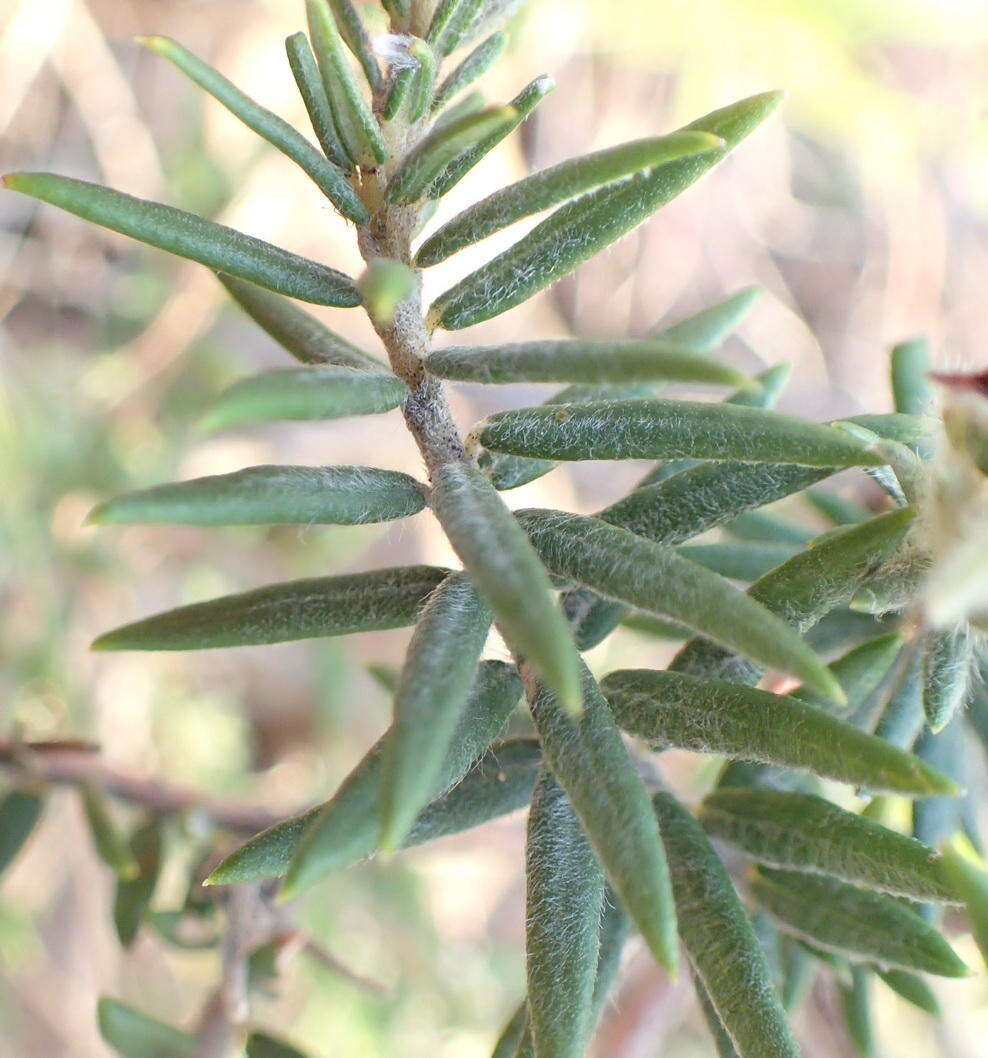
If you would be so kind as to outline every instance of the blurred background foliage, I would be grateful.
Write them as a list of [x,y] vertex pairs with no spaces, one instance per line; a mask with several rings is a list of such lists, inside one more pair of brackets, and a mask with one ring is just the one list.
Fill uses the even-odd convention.
[[[450,562],[446,545],[426,514],[398,527],[224,530],[84,527],[92,503],[120,490],[267,462],[355,462],[417,472],[415,452],[397,414],[318,426],[278,426],[206,438],[196,428],[200,409],[231,379],[279,359],[274,346],[226,301],[212,275],[14,195],[0,198],[0,682],[4,735],[95,738],[110,764],[281,814],[327,795],[387,723],[389,697],[366,666],[399,663],[407,632],[194,655],[88,655],[87,644],[96,632],[153,610],[277,580],[407,561]],[[739,367],[792,360],[796,373],[781,406],[818,416],[888,409],[886,346],[917,333],[928,334],[941,367],[983,366],[988,327],[983,288],[988,268],[988,7],[974,0],[537,0],[514,27],[510,57],[488,78],[488,96],[504,100],[534,73],[553,72],[560,87],[514,140],[470,174],[442,206],[445,215],[507,180],[577,153],[670,128],[748,93],[781,86],[790,92],[783,113],[707,180],[615,248],[527,305],[474,330],[480,341],[560,334],[635,335],[753,282],[768,290],[729,350]],[[52,169],[178,204],[355,273],[359,266],[350,232],[297,173],[170,67],[131,43],[136,34],[174,35],[258,98],[305,128],[281,41],[301,25],[300,4],[278,0],[4,0],[0,5],[0,168]],[[483,1058],[522,990],[522,819],[514,817],[395,860],[358,867],[318,889],[299,912],[324,958],[297,960],[282,977],[259,1013],[325,1058]],[[16,1058],[94,1058],[107,1054],[95,1031],[95,997],[109,992],[177,1024],[191,1019],[215,975],[216,952],[165,948],[149,930],[123,953],[110,927],[112,881],[94,859],[76,798],[54,796],[43,824],[0,888],[0,1053]],[[711,1054],[687,985],[669,986],[637,951],[598,1045],[600,1057],[691,1058]],[[983,978],[941,985],[950,1016],[937,1026],[890,997],[879,1008],[879,1036],[895,1058],[988,1055],[988,999]],[[635,468],[580,465],[510,493],[511,504],[598,509],[634,479]],[[848,1055],[832,991],[818,990],[798,1025],[819,1058]],[[597,654],[602,668],[658,657],[656,644],[623,632]],[[491,393],[464,385],[453,396],[464,427],[495,406]],[[372,342],[360,313],[328,310],[332,326],[357,342]],[[168,847],[188,859],[201,837],[195,818],[167,833]],[[428,274],[432,293],[472,267],[484,247]],[[181,872],[165,870],[154,903],[165,909],[181,898]],[[330,954],[387,989],[384,998],[334,968]],[[689,790],[710,780],[684,755],[675,772]],[[867,485],[835,479],[844,495],[869,502]],[[527,396],[518,386],[498,393],[498,407]]]

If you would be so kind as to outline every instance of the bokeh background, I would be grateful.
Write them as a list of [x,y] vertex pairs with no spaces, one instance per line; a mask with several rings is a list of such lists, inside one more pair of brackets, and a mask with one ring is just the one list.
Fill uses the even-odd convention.
[[[227,530],[85,527],[84,517],[95,501],[125,489],[268,462],[360,462],[417,472],[417,457],[397,414],[316,426],[281,426],[208,437],[195,426],[204,406],[233,378],[280,361],[277,348],[232,307],[211,275],[12,194],[0,195],[0,735],[95,738],[110,764],[281,814],[326,796],[388,722],[389,698],[366,666],[399,663],[407,632],[194,655],[90,656],[86,646],[95,633],[150,611],[282,579],[413,561],[446,562],[452,558],[427,514],[395,527]],[[941,366],[984,366],[988,329],[988,7],[969,0],[533,0],[484,90],[497,101],[543,70],[555,74],[559,87],[524,128],[455,189],[442,216],[521,174],[580,152],[668,129],[753,91],[787,88],[785,108],[712,175],[626,240],[553,289],[468,335],[483,342],[552,335],[638,335],[751,283],[766,291],[726,354],[746,370],[787,359],[796,370],[781,407],[816,416],[888,409],[887,346],[925,333]],[[302,22],[296,0],[0,0],[0,169],[51,169],[175,203],[354,273],[360,267],[350,234],[298,172],[132,38],[154,32],[176,37],[266,104],[306,128],[281,44]],[[383,998],[318,960],[296,960],[256,1014],[326,1058],[483,1058],[523,990],[522,817],[513,817],[378,866],[368,863],[319,888],[297,914],[330,954],[387,988]],[[174,951],[148,931],[123,953],[109,924],[112,884],[92,853],[76,798],[54,796],[41,827],[0,887],[0,1053],[6,1058],[104,1058],[93,1015],[98,994],[115,994],[174,1023],[188,1023],[217,974],[215,951]],[[687,985],[671,986],[634,950],[596,1052],[602,1058],[698,1058],[712,1053]],[[984,977],[939,988],[951,1016],[936,1025],[888,996],[877,1008],[882,1053],[899,1058],[988,1055],[988,986]],[[635,480],[635,467],[587,467],[557,472],[510,495],[510,503],[593,511]],[[830,990],[819,988],[798,1023],[814,1058],[849,1056]],[[544,389],[458,387],[453,408],[464,427],[494,408],[542,399]],[[598,665],[660,659],[662,648],[623,632],[593,656]],[[326,321],[356,342],[373,341],[358,312],[326,310]],[[686,793],[709,781],[711,765],[684,758],[672,767]],[[434,294],[477,261],[466,253],[427,277]],[[868,485],[854,476],[837,482],[844,495],[869,502]],[[156,900],[167,907],[181,881],[165,873]]]

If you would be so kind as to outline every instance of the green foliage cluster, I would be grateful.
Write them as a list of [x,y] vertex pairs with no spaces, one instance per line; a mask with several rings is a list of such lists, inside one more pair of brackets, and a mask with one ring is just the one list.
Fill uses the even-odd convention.
[[[463,564],[463,570],[411,566],[277,584],[155,615],[101,635],[98,650],[180,650],[267,643],[414,625],[406,661],[394,688],[394,723],[327,802],[256,835],[211,870],[213,886],[278,879],[287,898],[359,860],[472,827],[531,803],[528,834],[528,994],[497,1044],[494,1055],[576,1058],[585,1052],[631,932],[675,975],[682,941],[720,1054],[760,1058],[798,1055],[787,1017],[819,968],[838,975],[851,1034],[864,1055],[872,1048],[867,995],[873,975],[930,1014],[938,1007],[922,975],[960,976],[969,972],[935,925],[942,904],[966,905],[979,943],[988,948],[988,883],[964,809],[965,725],[985,737],[988,699],[976,678],[988,616],[984,578],[969,543],[987,520],[985,379],[951,379],[944,435],[933,417],[924,347],[912,342],[892,352],[896,412],[816,424],[771,410],[788,373],[778,366],[750,379],[713,355],[753,303],[747,290],[641,339],[554,340],[432,349],[433,331],[462,329],[513,308],[613,243],[715,166],[771,114],[781,97],[769,92],[723,107],[681,129],[567,161],[496,192],[421,239],[435,202],[534,110],[553,84],[540,76],[504,106],[462,94],[502,53],[513,0],[382,0],[382,12],[362,12],[348,0],[306,0],[309,33],[290,36],[285,48],[319,147],[171,39],[143,40],[300,167],[355,229],[368,270],[360,279],[171,207],[53,174],[14,173],[5,186],[213,269],[236,302],[300,365],[244,379],[220,397],[206,420],[212,429],[284,419],[320,420],[401,410],[426,466],[422,480],[372,467],[260,467],[133,492],[100,504],[93,522],[211,525],[362,524],[404,518],[428,507]],[[130,836],[119,833],[100,788],[81,788],[97,851],[118,878],[114,921],[125,944],[147,920],[162,859],[161,819],[153,814]],[[591,517],[549,510],[510,511],[498,493],[549,473],[558,462],[591,459],[657,461],[635,490]],[[540,406],[496,413],[461,438],[445,404],[443,380],[557,382],[567,386]],[[195,1037],[108,999],[98,1011],[103,1037],[126,1058],[193,1054]],[[715,790],[692,812],[640,761],[641,742],[726,758]],[[621,626],[683,644],[667,670],[613,671],[598,681],[580,656]],[[422,308],[421,271],[527,216],[550,212],[532,230]],[[42,813],[44,791],[25,786],[0,801],[0,868],[14,857]],[[368,311],[386,356],[357,349],[288,299]],[[814,485],[847,467],[871,474],[888,493],[881,510],[840,502]],[[820,536],[759,509],[802,493],[833,525]],[[913,805],[911,836],[883,825],[881,793]],[[671,382],[721,389],[722,401],[687,401],[658,395]],[[300,1053],[258,1030],[244,1041],[249,1058]],[[531,737],[503,738],[506,721],[524,697],[535,729]],[[710,839],[728,844],[756,866],[732,878]],[[871,796],[863,813],[840,806],[825,779]],[[788,694],[755,687],[766,670],[799,682]],[[507,645],[512,662],[483,658],[494,627]],[[840,642],[842,655],[827,665],[815,643]],[[718,545],[687,542],[716,527],[729,537]],[[372,39],[364,15],[387,21],[388,36]],[[944,512],[958,508],[976,522],[958,528]]]

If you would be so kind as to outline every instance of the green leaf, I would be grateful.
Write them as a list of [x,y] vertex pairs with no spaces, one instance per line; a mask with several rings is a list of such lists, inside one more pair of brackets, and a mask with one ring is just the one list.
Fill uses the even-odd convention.
[[740,1058],[798,1058],[799,1051],[790,1031],[761,946],[725,868],[698,824],[671,795],[660,791],[652,797],[668,859],[678,916],[679,932],[694,967]]
[[813,984],[817,966],[816,961],[802,944],[786,936],[780,936],[780,949],[783,972],[783,981],[781,995],[784,1008],[790,1015],[796,1012],[803,1004]]
[[893,898],[860,889],[832,879],[762,868],[750,884],[755,897],[791,932],[825,951],[844,955],[856,961],[950,977],[964,977],[970,972],[944,939],[915,913]]
[[871,1001],[871,986],[872,971],[870,967],[855,965],[850,968],[850,979],[847,983],[839,982],[838,987],[845,1024],[851,1040],[861,1058],[874,1058],[875,1053],[872,1024]]
[[748,582],[754,581],[792,556],[794,549],[791,545],[779,544],[746,544],[714,543],[706,544],[686,545],[678,548],[677,553],[691,561],[726,578]]
[[[950,777],[961,791],[968,785],[967,733],[962,717],[956,717],[941,732],[934,733],[928,729],[923,730],[912,751],[929,766]],[[913,835],[933,848],[938,848],[962,826],[965,802],[957,796],[940,796],[928,798],[913,804]]]
[[785,543],[801,547],[814,539],[815,533],[778,516],[770,511],[749,510],[742,513],[724,525],[725,532],[734,538],[749,541],[780,543]]
[[491,625],[491,613],[467,576],[455,573],[440,585],[427,602],[411,639],[394,702],[394,719],[388,740],[381,786],[381,850],[390,852],[401,846],[423,806],[430,800],[443,776],[449,746],[467,704],[475,676],[477,663]]
[[725,145],[721,139],[706,132],[677,132],[667,136],[637,140],[570,160],[535,174],[496,192],[456,216],[427,240],[416,254],[416,264],[423,268],[437,264],[463,249],[520,220],[582,195],[587,192],[682,158],[719,150]]
[[901,670],[897,675],[890,695],[875,728],[876,736],[902,749],[907,749],[914,744],[924,724],[924,715],[922,695],[922,652],[912,646]]
[[455,96],[477,80],[493,65],[502,54],[508,41],[505,33],[497,32],[488,37],[468,54],[450,73],[437,88],[431,102],[430,108],[433,113],[437,113],[451,101]]
[[540,685],[530,705],[546,761],[567,794],[614,889],[658,962],[672,973],[676,969],[675,912],[666,861],[648,794],[623,744],[607,704],[589,671],[583,666],[584,713],[578,718],[568,716],[550,689]]
[[721,159],[775,109],[781,97],[778,93],[765,93],[714,112],[681,130],[706,132],[724,140],[725,149],[687,157],[637,173],[614,186],[602,187],[559,208],[515,245],[441,295],[429,310],[429,321],[453,331],[493,317],[521,303],[567,273],[637,226],[696,180]]
[[941,1010],[939,1002],[934,992],[923,978],[902,970],[876,968],[876,972],[889,988],[916,1007],[936,1017],[940,1016]]
[[426,38],[440,56],[448,55],[458,47],[466,33],[470,28],[485,0],[439,0],[435,7]]
[[696,353],[709,353],[721,345],[737,328],[762,292],[759,287],[749,287],[740,290],[724,299],[672,325],[657,327],[653,333],[664,341],[689,348]]
[[192,80],[220,102],[248,127],[296,163],[316,184],[344,216],[359,225],[368,223],[370,218],[368,211],[339,166],[330,161],[285,120],[254,102],[220,73],[170,38],[154,36],[139,38],[139,42],[152,51],[168,59]]
[[863,427],[883,439],[901,444],[917,441],[929,433],[929,424],[920,416],[901,413],[884,413],[880,414],[864,414],[849,416],[839,421],[853,424]]
[[231,473],[164,485],[122,495],[97,506],[88,521],[100,524],[130,523],[216,525],[283,524],[363,524],[387,521],[415,514],[425,506],[422,486],[407,474],[367,467],[258,466]]
[[307,1058],[307,1054],[292,1045],[262,1032],[252,1032],[246,1042],[246,1058]]
[[468,114],[433,131],[404,158],[400,166],[387,183],[387,200],[392,203],[409,203],[423,197],[430,184],[459,156],[490,136],[517,125],[517,113],[511,106],[493,106],[476,113]]
[[792,464],[817,467],[872,466],[881,461],[869,451],[867,444],[829,426],[804,421],[774,412],[727,403],[716,404],[662,399],[643,399],[527,408],[493,414],[474,431],[483,447],[516,455],[558,460],[692,458]]
[[372,321],[379,326],[388,326],[392,323],[398,306],[414,294],[417,286],[415,275],[409,267],[398,261],[385,258],[373,258],[369,263],[359,285],[364,298],[365,307]]
[[15,173],[2,178],[6,187],[59,207],[80,217],[148,244],[289,296],[317,304],[351,308],[360,304],[360,295],[352,281],[340,272],[257,239],[167,205],[146,201],[94,184],[46,173]]
[[387,121],[393,121],[402,110],[413,86],[418,72],[417,68],[409,66],[395,71],[390,90],[381,112],[383,118]]
[[632,612],[621,619],[621,625],[642,635],[665,640],[682,641],[692,636],[692,630],[682,624],[641,612]]
[[579,659],[564,618],[553,597],[549,578],[529,540],[486,478],[477,468],[461,462],[444,464],[434,472],[432,506],[453,547],[494,612],[495,619],[511,646],[529,661],[537,674],[556,692],[567,710],[578,713],[580,706]]
[[[760,579],[748,590],[750,596],[802,635],[831,611],[847,603],[855,592],[874,575],[898,548],[914,520],[915,512],[910,508],[902,508],[874,518],[863,524],[833,531],[816,540],[812,545]],[[708,640],[693,639],[684,646],[673,661],[672,668],[677,671],[729,679],[736,682],[755,684],[761,673],[735,654]]]
[[18,790],[11,790],[0,801],[0,875],[9,866],[29,838],[40,818],[44,807],[44,800],[39,794]]
[[938,854],[921,842],[898,833],[860,815],[845,810],[819,797],[807,794],[755,788],[743,789],[715,789],[704,801],[700,820],[709,833],[742,849],[753,858],[771,866],[833,876],[847,882],[920,901],[958,902],[958,896],[944,879]]
[[438,199],[443,196],[485,156],[526,119],[555,86],[554,80],[547,75],[540,75],[523,88],[507,105],[515,112],[513,124],[500,127],[475,146],[463,152],[461,156],[450,163],[428,191],[428,198]]
[[652,743],[802,770],[841,782],[918,797],[957,793],[956,784],[918,759],[797,700],[742,685],[670,672],[646,670],[622,670],[610,673],[600,685],[621,728]]
[[927,635],[923,648],[922,677],[923,709],[932,732],[939,732],[947,725],[967,698],[969,685],[973,672],[973,637],[964,626],[950,631],[933,632]]
[[[285,875],[293,856],[299,851],[293,875],[295,886],[299,889],[376,851],[380,840],[380,819],[379,804],[384,758],[393,728],[389,728],[345,779],[332,800],[266,829],[224,860],[210,876],[209,884],[225,884]],[[485,661],[479,665],[471,694],[448,747],[441,774],[435,778],[434,795],[457,783],[496,737],[521,696],[521,684],[513,668],[501,662]],[[300,849],[305,834],[305,851]]]
[[718,1058],[738,1058],[737,1052],[713,1005],[712,1000],[698,975],[694,974],[693,983],[698,1002],[706,1024],[714,1043]]
[[619,384],[629,382],[670,381],[733,386],[745,385],[747,380],[742,372],[710,358],[659,340],[577,340],[534,341],[487,347],[451,347],[431,353],[426,359],[426,369],[442,378],[491,384],[525,382],[562,382],[604,384]]
[[116,629],[99,637],[92,645],[93,650],[188,650],[272,643],[401,627],[414,623],[424,603],[450,571],[430,566],[407,566],[354,574],[290,581],[173,609]]
[[356,347],[291,301],[254,284],[219,273],[218,278],[234,300],[267,334],[295,359],[306,364],[328,364],[372,371],[387,372],[388,368],[380,361]]
[[122,945],[127,948],[133,943],[150,905],[161,869],[162,841],[161,820],[155,817],[140,826],[132,835],[129,842],[130,853],[138,868],[136,876],[118,879],[114,897],[113,915],[116,931]]
[[352,169],[352,161],[341,141],[337,132],[331,106],[324,87],[318,66],[307,37],[302,31],[288,37],[285,42],[288,61],[317,139],[327,157],[345,171]]
[[838,683],[815,655],[785,623],[719,576],[667,548],[595,519],[553,511],[531,510],[518,513],[519,519],[549,572],[580,582],[600,594],[642,610],[682,622],[772,668],[796,675],[824,694],[840,702],[844,698]]
[[923,339],[916,339],[897,344],[891,352],[891,379],[896,412],[919,416],[930,414],[933,403],[933,393],[927,376],[931,368],[928,343]]
[[805,497],[813,507],[835,526],[858,524],[867,520],[872,516],[872,511],[855,500],[843,496],[836,492],[822,489],[807,490]]
[[98,1014],[99,1031],[105,1042],[124,1058],[184,1058],[192,1055],[197,1042],[192,1035],[155,1019],[120,1001],[106,997],[99,999]]
[[408,397],[407,386],[396,376],[383,372],[368,372],[332,365],[269,370],[242,380],[220,394],[201,421],[201,428],[210,431],[279,420],[312,420],[381,413],[397,407]]
[[956,835],[943,847],[943,860],[944,870],[953,887],[965,904],[975,941],[986,964],[988,964],[988,867],[967,839],[960,835]]
[[527,1003],[524,999],[515,1010],[499,1037],[490,1058],[517,1058],[519,1046],[526,1029],[527,1021]]
[[[844,691],[848,708],[852,710],[859,708],[881,684],[902,648],[902,637],[897,633],[889,633],[871,639],[853,648],[827,666]],[[819,708],[828,708],[830,703],[807,688],[802,686],[788,692],[792,696]]]
[[379,64],[368,33],[360,14],[351,0],[329,0],[341,36],[358,61],[372,90],[376,91],[381,85],[382,78]]
[[591,1027],[592,1002],[599,950],[599,929],[604,893],[604,875],[571,804],[551,773],[544,768],[535,787],[529,818],[526,851],[526,939],[529,1019],[534,1045],[539,1058],[583,1058]]
[[350,157],[361,166],[372,168],[387,161],[388,152],[373,112],[363,96],[345,55],[343,41],[327,0],[306,0],[306,10],[310,36],[327,97],[330,102],[336,127],[342,142]]
[[140,873],[140,867],[128,843],[119,831],[113,819],[102,790],[93,782],[85,782],[81,789],[83,806],[93,839],[94,847],[101,860],[109,866],[119,878],[126,881],[137,878]]
[[410,55],[419,63],[412,73],[408,96],[408,122],[415,123],[421,121],[429,105],[432,96],[438,69],[438,58],[435,52],[426,41],[414,39],[409,49]]

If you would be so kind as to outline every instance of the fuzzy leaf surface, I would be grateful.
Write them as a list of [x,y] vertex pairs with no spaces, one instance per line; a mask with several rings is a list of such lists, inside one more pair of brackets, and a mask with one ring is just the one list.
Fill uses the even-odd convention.
[[548,765],[566,792],[616,893],[659,963],[671,971],[676,967],[675,912],[665,856],[648,794],[629,757],[608,706],[589,671],[583,667],[584,713],[578,718],[569,717],[549,689],[540,685],[530,707]]
[[486,477],[479,470],[464,463],[449,463],[439,468],[434,475],[433,508],[452,545],[494,612],[495,618],[511,645],[529,660],[539,675],[556,691],[569,711],[580,710],[579,659],[565,620],[554,599],[549,578],[529,540]]
[[730,842],[754,858],[770,866],[833,876],[847,882],[919,901],[959,902],[958,896],[944,878],[938,853],[922,843],[814,795],[757,788],[743,789],[717,789],[705,798],[700,818],[705,829],[715,837]]
[[426,506],[421,487],[413,478],[403,473],[366,467],[256,466],[232,473],[167,484],[119,496],[96,507],[88,521],[103,524],[136,523],[202,525],[327,524],[352,525],[387,521],[413,515]]
[[900,902],[883,894],[866,891],[835,880],[804,874],[763,868],[751,884],[754,895],[789,931],[825,951],[844,955],[856,961],[950,977],[965,977],[970,971],[940,934]]
[[600,685],[621,728],[651,743],[809,771],[820,776],[874,790],[900,793],[915,797],[956,793],[956,784],[917,758],[795,699],[720,680],[698,678],[674,672],[645,670],[618,670],[607,675]]
[[407,566],[362,573],[291,581],[166,611],[104,634],[93,643],[93,650],[187,650],[272,643],[401,627],[414,623],[427,598],[450,571],[430,566]]
[[693,965],[740,1058],[798,1058],[799,1052],[790,1030],[760,944],[726,870],[697,821],[669,794],[661,791],[652,797],[668,859],[676,905],[679,932]]
[[716,574],[681,556],[675,550],[652,542],[598,520],[552,511],[531,510],[519,513],[519,519],[550,572],[573,579],[600,594],[638,608],[685,624],[777,670],[797,675],[824,694],[841,701],[842,691],[824,665],[793,631],[770,612]]
[[300,300],[322,305],[353,307],[360,304],[360,295],[351,279],[338,271],[260,240],[170,206],[140,199],[102,186],[49,173],[16,173],[2,178],[6,187],[59,207],[82,218],[166,251]]
[[467,575],[453,574],[436,589],[424,608],[409,645],[394,702],[394,718],[387,741],[380,795],[381,849],[394,850],[404,841],[419,813],[443,781],[451,741],[467,706],[479,659],[492,620],[490,611]]

